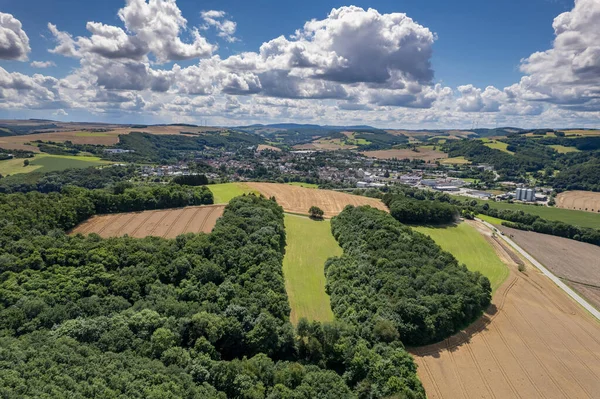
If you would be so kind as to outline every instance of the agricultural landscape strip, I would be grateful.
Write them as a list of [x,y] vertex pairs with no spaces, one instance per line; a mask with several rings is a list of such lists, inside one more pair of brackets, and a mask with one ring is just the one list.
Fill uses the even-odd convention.
[[153,236],[165,238],[174,238],[181,234],[190,233],[210,233],[224,210],[225,205],[210,205],[206,206],[195,206],[175,209],[147,211],[94,216],[73,229],[72,234],[82,233],[86,235],[94,233],[104,238],[119,237],[126,235],[137,238],[143,238],[149,236]]
[[317,221],[301,216],[286,214],[285,221],[287,245],[283,265],[285,284],[291,308],[290,320],[295,325],[301,317],[305,317],[310,321],[314,320],[324,322],[333,320],[333,314],[330,304],[330,299],[325,290],[325,281],[324,264],[330,257],[342,255],[342,251],[332,234],[329,220]]
[[411,350],[419,367],[418,372],[430,398],[478,398],[482,397],[503,398],[593,398],[600,389],[600,323],[567,296],[551,281],[528,262],[524,273],[518,271],[517,262],[511,260],[520,257],[509,253],[513,249],[496,237],[499,243],[497,247],[500,257],[506,261],[510,269],[510,276],[498,290],[489,309],[481,319],[462,332],[440,343]]

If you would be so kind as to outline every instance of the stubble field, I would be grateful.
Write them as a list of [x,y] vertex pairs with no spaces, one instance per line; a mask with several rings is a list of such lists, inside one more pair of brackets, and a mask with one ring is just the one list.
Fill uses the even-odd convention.
[[275,197],[278,203],[287,212],[306,215],[311,206],[316,206],[322,209],[326,218],[330,218],[338,214],[348,205],[360,206],[363,205],[369,205],[375,208],[387,211],[387,207],[378,199],[363,197],[335,191],[307,188],[283,184],[267,183],[245,183],[245,185],[258,192],[268,198]]
[[482,318],[462,332],[440,343],[410,350],[419,366],[418,374],[431,398],[595,398],[600,390],[600,323],[594,319],[547,278],[537,271],[532,265],[528,265],[524,273],[517,271],[517,256],[500,240],[496,240],[496,248],[501,258],[509,265],[510,275],[506,282],[498,289],[490,307]]
[[600,193],[596,192],[580,191],[568,191],[559,194],[556,198],[556,206],[560,208],[571,209],[591,212],[600,213]]
[[95,233],[104,238],[126,236],[141,238],[152,236],[167,238],[173,238],[185,233],[210,233],[214,227],[218,218],[223,214],[225,205],[211,205],[209,206],[194,206],[184,208],[104,215],[92,217],[75,228],[71,233],[76,234],[80,233],[85,235]]

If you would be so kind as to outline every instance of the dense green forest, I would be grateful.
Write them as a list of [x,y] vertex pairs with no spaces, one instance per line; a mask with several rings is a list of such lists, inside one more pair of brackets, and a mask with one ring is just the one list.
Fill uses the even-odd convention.
[[330,259],[326,265],[327,289],[331,297],[332,309],[336,318],[355,326],[363,338],[370,342],[394,342],[399,340],[408,345],[421,345],[439,341],[450,336],[480,316],[491,300],[491,289],[489,280],[480,274],[470,272],[450,254],[443,251],[429,238],[400,223],[387,213],[370,207],[357,207],[347,206],[341,214],[332,219],[332,232],[344,251],[344,256]]
[[[152,188],[123,188],[119,193],[68,187],[61,193],[0,194],[0,393],[6,398],[68,397],[177,398],[381,398],[395,395],[408,398],[426,398],[416,374],[415,364],[399,342],[379,343],[364,339],[354,325],[340,321],[326,324],[301,320],[296,330],[289,322],[290,310],[283,282],[282,267],[285,239],[282,209],[273,201],[251,195],[232,200],[211,234],[187,234],[172,240],[150,237],[145,239],[68,236],[64,232],[96,211],[98,198],[127,197],[129,193],[161,195]],[[162,187],[171,190],[201,190],[195,187],[172,185]]]
[[38,191],[44,193],[59,192],[66,186],[71,185],[91,189],[107,188],[115,185],[120,182],[128,180],[135,176],[136,168],[133,164],[126,166],[112,166],[101,168],[90,167],[86,168],[67,169],[62,171],[55,171],[46,173],[32,172],[24,174],[16,174],[0,179],[0,193],[10,193]]
[[397,194],[389,193],[383,196],[383,202],[390,210],[391,215],[397,220],[402,223],[413,224],[445,224],[450,223],[458,219],[459,213],[457,208],[451,204],[439,201],[425,200],[420,201],[401,192]]

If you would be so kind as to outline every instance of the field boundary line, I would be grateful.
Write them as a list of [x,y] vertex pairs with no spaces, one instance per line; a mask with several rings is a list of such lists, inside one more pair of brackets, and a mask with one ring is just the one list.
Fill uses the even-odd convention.
[[[600,320],[600,311],[599,311],[573,290],[569,287],[550,271],[539,262],[531,255],[509,238],[504,235],[500,234],[500,237],[516,250],[529,261],[568,295],[578,303],[598,320]],[[489,223],[480,219],[477,219],[493,231],[495,228]]]

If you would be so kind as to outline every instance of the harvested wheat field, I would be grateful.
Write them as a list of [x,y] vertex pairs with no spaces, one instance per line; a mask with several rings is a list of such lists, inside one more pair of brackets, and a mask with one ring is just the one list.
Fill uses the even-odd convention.
[[90,234],[95,233],[105,238],[122,236],[126,235],[137,238],[143,238],[149,236],[154,236],[166,238],[173,238],[185,233],[210,233],[214,227],[217,220],[223,213],[225,205],[212,205],[208,206],[195,206],[183,208],[105,215],[92,217],[75,228],[72,233]]
[[568,191],[559,194],[556,198],[556,205],[561,208],[579,210],[593,212],[597,213],[600,212],[600,193],[596,192],[580,191]]
[[597,308],[600,308],[600,247],[594,245],[560,237],[520,230],[499,226],[501,230],[526,251],[558,277],[577,290]]
[[326,218],[330,218],[338,214],[348,205],[360,206],[367,205],[383,210],[387,210],[384,204],[378,199],[371,198],[327,190],[314,189],[282,184],[268,183],[245,183],[252,189],[259,192],[267,198],[275,197],[278,203],[287,212],[302,214],[308,214],[308,211],[311,206],[316,206],[322,209]]
[[448,158],[448,154],[428,148],[420,147],[418,153],[410,149],[397,149],[373,151],[362,152],[363,155],[374,158],[381,159],[407,159],[412,160],[417,159],[427,161],[433,161]]
[[532,266],[527,264],[525,272],[519,272],[516,264],[522,262],[501,240],[487,237],[493,241],[498,254],[510,267],[510,276],[497,292],[488,311],[479,321],[462,332],[441,343],[411,350],[419,367],[418,374],[430,398],[598,398],[600,393],[600,323],[573,301],[561,290]]

